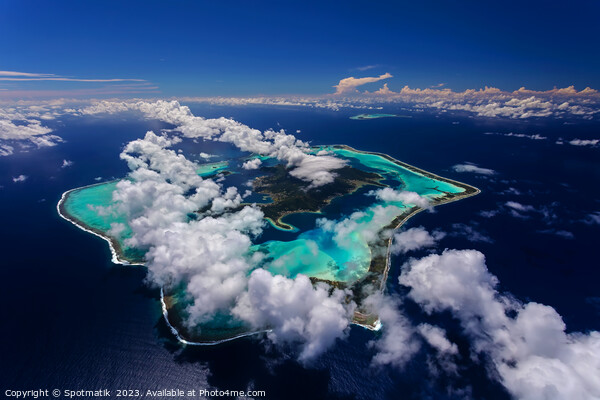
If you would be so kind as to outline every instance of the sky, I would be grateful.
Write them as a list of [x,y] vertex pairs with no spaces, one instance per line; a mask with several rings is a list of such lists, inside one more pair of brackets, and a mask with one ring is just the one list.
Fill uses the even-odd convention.
[[[213,96],[309,94],[313,95],[333,93],[335,85],[343,78],[378,76],[387,73],[394,75],[387,82],[391,90],[398,90],[405,86],[426,88],[441,84],[454,90],[492,86],[505,90],[515,90],[523,86],[537,91],[573,85],[580,90],[586,87],[600,88],[600,57],[597,25],[600,3],[595,1],[547,2],[400,2],[370,2],[360,1],[336,2],[224,1],[216,2],[182,1],[14,1],[0,0],[0,71],[45,74],[50,77],[120,81],[98,82],[51,80],[16,81],[14,76],[0,75],[0,92],[14,92],[13,98],[68,95],[87,96],[122,93],[132,96]],[[381,82],[365,85],[364,89],[375,90],[381,87]]]

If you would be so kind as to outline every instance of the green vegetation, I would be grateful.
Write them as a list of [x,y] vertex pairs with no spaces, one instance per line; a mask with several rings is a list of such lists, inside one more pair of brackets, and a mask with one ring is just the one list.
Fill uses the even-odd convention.
[[259,193],[269,195],[274,202],[265,204],[259,204],[266,218],[271,220],[274,225],[280,229],[291,230],[291,226],[280,221],[284,216],[295,213],[308,212],[318,212],[334,198],[351,193],[364,186],[369,185],[384,187],[380,182],[384,177],[376,173],[367,172],[348,166],[335,171],[337,175],[333,183],[320,187],[308,189],[306,182],[291,176],[283,165],[262,168],[267,174],[256,179],[253,184],[254,190]]

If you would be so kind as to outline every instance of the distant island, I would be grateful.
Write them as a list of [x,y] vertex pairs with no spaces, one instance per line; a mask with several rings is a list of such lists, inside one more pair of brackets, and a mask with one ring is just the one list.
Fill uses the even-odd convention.
[[410,116],[399,115],[393,114],[385,114],[379,113],[377,114],[361,114],[349,117],[351,118],[349,119],[356,120],[369,120],[374,119],[391,117],[408,118],[413,118]]
[[[402,162],[384,154],[360,151],[344,145],[313,147],[314,152],[326,152],[347,161],[347,166],[336,171],[335,181],[319,188],[308,188],[306,183],[290,175],[287,167],[275,159],[261,157],[263,165],[259,171],[250,172],[240,167],[245,159],[220,160],[214,163],[199,165],[197,173],[205,178],[237,176],[238,181],[248,174],[254,174],[251,180],[254,191],[271,200],[255,202],[275,231],[297,232],[296,238],[266,240],[252,245],[251,252],[261,252],[266,255],[253,267],[292,277],[301,274],[307,275],[313,282],[325,282],[333,287],[349,289],[358,307],[352,322],[370,329],[377,329],[378,317],[367,313],[360,305],[369,291],[384,290],[390,264],[391,237],[379,235],[379,239],[369,242],[358,233],[351,236],[349,245],[341,245],[333,240],[332,233],[318,225],[300,229],[287,222],[287,218],[300,213],[318,213],[329,220],[342,221],[355,211],[362,211],[360,224],[373,224],[378,232],[392,231],[401,227],[408,219],[424,209],[416,204],[404,203],[398,199],[381,199],[373,194],[383,188],[413,192],[426,199],[431,207],[459,200],[480,193],[475,187],[439,176]],[[144,264],[144,251],[128,247],[123,241],[132,234],[124,217],[100,211],[113,203],[112,194],[118,181],[110,181],[74,189],[64,193],[57,206],[60,215],[77,226],[108,241],[115,262],[126,264]],[[182,322],[188,305],[184,287],[162,287],[161,298],[165,319],[178,338],[186,343],[213,344],[254,333],[249,328],[226,313],[222,313],[201,325],[199,330],[191,330]],[[111,225],[115,221],[126,227],[118,239],[110,235]],[[376,209],[388,209],[385,220],[376,217]],[[203,218],[203,210],[198,210],[196,218]],[[283,266],[280,260],[287,260]]]

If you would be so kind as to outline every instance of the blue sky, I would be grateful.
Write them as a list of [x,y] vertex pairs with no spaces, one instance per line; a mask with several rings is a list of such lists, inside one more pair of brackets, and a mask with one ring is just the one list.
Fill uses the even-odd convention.
[[[522,86],[538,90],[568,86],[600,88],[600,51],[597,23],[600,7],[599,1],[546,2],[407,2],[305,2],[232,1],[210,2],[188,1],[14,1],[0,0],[0,70],[50,74],[62,77],[104,79],[141,79],[145,82],[0,81],[0,88],[13,91],[78,90],[83,94],[90,88],[109,90],[124,85],[134,92],[139,85],[151,88],[142,90],[158,96],[194,96],[280,94],[322,94],[334,92],[333,86],[346,77],[377,76],[389,71],[395,77],[386,81],[393,91],[406,85],[423,88],[442,83],[455,90],[493,86],[512,91]],[[379,82],[363,87],[370,90],[382,87]]]

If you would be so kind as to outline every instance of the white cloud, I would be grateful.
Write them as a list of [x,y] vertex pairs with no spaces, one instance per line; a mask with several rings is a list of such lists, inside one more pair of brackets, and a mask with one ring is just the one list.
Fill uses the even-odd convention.
[[181,132],[186,138],[197,138],[232,143],[243,151],[269,156],[285,162],[290,169],[289,174],[309,183],[308,187],[313,188],[333,182],[336,175],[333,171],[346,165],[346,161],[332,156],[308,154],[310,150],[309,145],[282,130],[278,131],[269,130],[262,132],[230,119],[223,118],[213,119],[206,119],[194,116],[188,107],[182,106],[176,101],[164,101],[160,100],[152,103],[142,101],[132,102],[115,102],[101,101],[79,111],[84,115],[91,115],[101,113],[113,113],[131,110],[141,111],[147,118],[160,120],[175,125],[177,131]]
[[334,86],[336,90],[335,94],[337,95],[351,93],[356,93],[356,87],[369,83],[375,82],[393,77],[390,73],[386,73],[376,77],[371,77],[357,78],[351,77],[345,78],[340,80],[338,84]]
[[[422,111],[426,109],[442,112],[466,112],[478,117],[522,119],[550,117],[573,117],[587,119],[593,118],[600,111],[598,107],[600,95],[597,91],[588,88],[581,91],[570,89],[556,89],[549,91],[530,91],[524,90],[508,92],[495,88],[476,89],[468,89],[463,92],[455,92],[449,89],[430,88],[422,89],[412,89],[406,86],[399,92],[392,91],[385,83],[381,89],[374,92],[359,93],[356,88],[361,81],[355,78],[341,81],[342,86],[336,85],[345,97],[340,94],[310,97],[286,96],[273,97],[217,98],[182,98],[181,101],[202,102],[218,105],[229,105],[240,106],[251,105],[298,106],[336,110],[344,108],[371,109],[383,109],[382,104],[399,104],[408,105],[412,111]],[[543,136],[537,134],[529,135],[517,133],[510,133],[505,136],[523,137],[535,140],[544,140]],[[361,79],[379,80],[384,76]]]
[[28,176],[24,175],[20,175],[16,177],[14,177],[12,178],[13,182],[17,183],[18,182],[23,182],[28,179]]
[[431,208],[431,205],[428,199],[422,196],[415,192],[399,190],[392,189],[392,188],[388,187],[369,192],[369,195],[374,195],[380,200],[385,202],[392,203],[396,202],[401,203],[406,206],[416,206],[427,209]]
[[243,163],[242,168],[248,170],[254,170],[260,168],[262,161],[258,158],[254,158]]
[[46,77],[55,76],[52,74],[31,73],[12,71],[0,71],[0,76],[11,77]]
[[[430,207],[428,200],[413,192],[395,190],[388,188],[368,192],[368,196],[375,196],[380,200],[387,201],[383,204],[375,204],[362,211],[358,211],[345,218],[336,221],[323,218],[317,219],[317,225],[326,232],[331,233],[336,244],[341,248],[349,249],[358,246],[370,248],[369,252],[376,251],[386,252],[387,248],[376,248],[372,245],[383,239],[387,239],[392,235],[392,231],[384,229],[398,216],[408,208],[417,205],[424,207]],[[430,237],[435,241],[442,238],[443,234],[436,232],[431,235],[421,228],[413,228],[413,230],[399,233],[392,251],[399,252],[414,250],[422,246],[426,246]],[[368,265],[362,267],[367,268]]]
[[269,337],[275,343],[301,343],[302,349],[299,358],[303,361],[310,360],[321,354],[334,343],[337,338],[344,337],[347,331],[350,319],[354,311],[354,303],[345,303],[346,292],[335,290],[329,295],[329,286],[322,284],[314,286],[306,276],[300,275],[293,280],[280,275],[273,275],[261,268],[252,272],[248,284],[248,290],[241,295],[233,311],[234,315],[243,320],[249,322],[254,328],[272,327]]
[[29,141],[39,148],[46,147],[51,147],[63,142],[63,140],[61,137],[54,135],[44,135],[42,136],[34,136],[29,138]]
[[73,161],[64,159],[62,164],[61,167],[61,168],[65,168],[69,167],[73,165]]
[[567,142],[570,144],[576,146],[588,146],[593,147],[597,146],[600,141],[599,139],[588,140],[582,139],[574,139]]
[[312,188],[332,183],[337,175],[332,171],[343,167],[348,163],[344,160],[331,156],[324,155],[318,156],[309,155],[307,156],[303,156],[301,161],[297,165],[289,174],[302,180],[311,182],[308,188]]
[[416,227],[394,234],[391,249],[392,254],[403,254],[408,252],[426,247],[431,247],[435,245],[437,241],[442,239],[446,235],[442,232],[436,231],[431,234],[422,227]]
[[114,222],[110,224],[110,229],[106,233],[112,237],[119,239],[122,235],[123,233],[126,229],[126,225],[123,223]]
[[219,211],[239,203],[239,196],[234,187],[223,191],[221,187],[211,180],[204,180],[196,174],[197,165],[168,148],[171,144],[170,139],[148,132],[145,138],[130,142],[125,148],[121,156],[128,164],[132,171],[129,175],[129,179],[120,181],[113,195],[113,208],[126,217],[133,235],[124,242],[128,245],[147,250],[146,256],[149,280],[156,285],[169,288],[179,284],[184,284],[193,301],[188,310],[189,316],[187,322],[191,327],[204,320],[221,308],[231,306],[233,301],[244,289],[249,266],[245,257],[251,242],[249,236],[260,232],[263,223],[261,211],[250,207],[219,217],[207,216],[198,220],[188,221],[187,215],[210,204]]
[[374,94],[381,95],[388,95],[393,93],[395,93],[391,91],[388,86],[387,83],[385,83],[382,88],[381,88],[374,92]]
[[477,165],[468,163],[466,164],[457,164],[452,167],[454,171],[462,173],[462,172],[466,172],[487,175],[493,175],[497,173],[494,170],[486,168],[478,167]]
[[[385,85],[374,93],[364,92],[357,101],[364,104],[375,103],[413,103],[415,107],[427,108],[444,112],[468,112],[480,117],[491,118],[504,118],[521,119],[547,117],[560,117],[569,116],[590,119],[600,111],[596,105],[600,96],[597,91],[589,88],[577,92],[573,87],[543,91],[533,91],[522,88],[517,91],[511,92],[503,91],[497,88],[487,87],[478,90],[468,89],[463,92],[455,92],[448,88],[442,89],[437,88],[415,89],[406,86],[399,92],[392,91]],[[543,138],[535,135],[512,134],[506,136],[526,137],[539,140]]]
[[13,121],[0,119],[0,140],[22,140],[29,139],[32,137],[40,135],[44,135],[51,132],[52,130],[42,125],[40,121],[34,120],[28,120],[24,125],[16,125]]
[[511,208],[521,212],[531,212],[536,211],[536,208],[530,205],[524,205],[520,203],[513,201],[506,201],[505,205]]
[[427,312],[439,311],[448,308],[462,316],[469,316],[483,314],[492,321],[502,318],[505,309],[494,301],[495,294],[493,290],[497,283],[497,278],[488,273],[486,268],[481,268],[484,263],[484,257],[482,253],[472,250],[459,251],[458,250],[445,251],[442,255],[431,255],[418,260],[412,260],[403,266],[403,272],[399,279],[400,283],[411,288],[409,296],[424,307]]
[[[346,301],[347,293],[334,290],[323,284],[314,287],[306,276],[299,276],[293,279],[273,275],[262,269],[252,270],[264,254],[249,252],[253,237],[261,233],[264,224],[263,213],[252,205],[237,211],[242,199],[235,187],[225,188],[209,179],[203,179],[196,174],[197,165],[169,148],[175,142],[168,137],[148,132],[144,138],[128,143],[120,156],[131,168],[128,178],[119,182],[113,196],[113,204],[101,212],[116,212],[125,216],[133,235],[125,241],[126,245],[144,250],[149,282],[168,290],[174,287],[184,287],[189,300],[184,323],[193,330],[199,323],[207,321],[217,312],[229,313],[257,329],[270,329],[269,338],[276,344],[292,344],[299,347],[299,359],[308,362],[334,344],[336,339],[345,335],[353,314],[354,303]],[[210,210],[194,219],[189,219],[187,215],[210,205]],[[111,227],[111,234],[118,236],[123,232],[124,226],[116,224]]]
[[[366,210],[354,212],[348,217],[338,221],[329,220],[325,218],[317,219],[317,225],[325,231],[333,233],[333,238],[337,245],[343,248],[351,248],[358,245],[363,246],[374,243],[381,238],[381,235],[390,234],[387,232],[381,232],[382,228],[386,227],[394,218],[402,213],[403,208],[393,205],[384,206],[382,205],[374,205]],[[360,242],[356,241],[360,238]]]
[[61,138],[55,135],[51,135],[52,129],[43,125],[40,119],[46,120],[55,118],[60,112],[46,107],[31,105],[33,106],[0,107],[0,155],[5,156],[11,155],[19,148],[29,148],[33,145],[38,148],[52,146],[63,141]]
[[419,333],[426,339],[427,343],[437,350],[441,353],[458,354],[458,348],[456,344],[452,343],[448,340],[446,336],[445,331],[438,327],[429,324],[423,323],[417,327]]
[[416,339],[414,328],[406,317],[399,311],[399,300],[377,293],[371,295],[365,299],[364,304],[366,309],[378,315],[382,325],[382,337],[375,341],[369,342],[369,346],[377,350],[372,363],[381,365],[390,364],[402,368],[416,353],[420,348],[420,342]]
[[554,308],[533,302],[524,304],[517,301],[511,296],[500,294],[496,289],[499,280],[487,271],[483,254],[473,250],[448,250],[439,255],[431,255],[419,260],[412,259],[404,265],[399,281],[410,288],[408,296],[424,308],[428,313],[450,311],[459,319],[465,332],[472,340],[472,350],[476,353],[486,353],[499,376],[498,380],[518,399],[563,399],[568,398],[591,399],[600,397],[600,382],[597,378],[600,373],[600,333],[593,331],[587,334],[565,332],[566,326]]
[[13,154],[14,152],[14,147],[7,145],[0,145],[0,156],[8,156]]
[[446,333],[442,328],[425,323],[421,323],[416,328],[417,331],[421,336],[437,353],[436,357],[428,356],[428,365],[429,369],[434,376],[438,374],[438,366],[451,375],[458,375],[458,369],[455,361],[459,356],[458,346],[447,338]]

